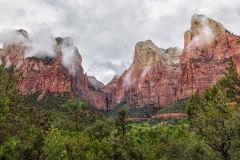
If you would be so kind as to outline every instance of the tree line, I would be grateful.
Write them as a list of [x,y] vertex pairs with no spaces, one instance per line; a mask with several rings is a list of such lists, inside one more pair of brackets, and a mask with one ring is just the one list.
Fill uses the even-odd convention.
[[192,95],[187,104],[186,109],[189,118],[182,119],[176,124],[161,123],[153,125],[146,123],[136,123],[129,121],[126,117],[128,111],[124,108],[120,109],[116,117],[108,118],[103,115],[80,99],[68,100],[58,106],[56,111],[44,109],[33,103],[28,101],[23,97],[18,94],[19,90],[17,86],[21,81],[22,75],[16,72],[14,65],[7,68],[4,63],[0,65],[0,159],[26,159],[33,160],[47,159],[56,160],[60,159],[73,160],[77,159],[84,160],[126,160],[130,159],[141,160],[170,159],[192,159],[197,160],[208,159],[237,159],[240,155],[240,115],[239,111],[240,95],[240,78],[232,59],[230,58],[224,77],[215,85],[201,93],[198,91]]

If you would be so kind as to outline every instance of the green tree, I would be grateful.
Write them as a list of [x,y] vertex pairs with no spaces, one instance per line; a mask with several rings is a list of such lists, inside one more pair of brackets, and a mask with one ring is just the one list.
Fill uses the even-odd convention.
[[13,138],[9,138],[9,140],[8,138],[4,144],[0,146],[0,159],[2,160],[6,159],[10,159],[14,157],[15,157],[15,159],[16,159],[18,145],[17,145],[20,141]]
[[9,107],[14,106],[18,101],[19,100],[18,95],[19,90],[17,87],[18,83],[22,80],[22,75],[21,73],[19,74],[15,72],[15,67],[13,64],[9,67],[7,68],[5,63],[2,63],[0,66],[0,126],[3,121],[4,121],[6,113],[9,111]]
[[49,160],[53,160],[64,159],[62,158],[66,157],[66,153],[64,141],[65,141],[66,137],[62,136],[60,131],[57,129],[52,128],[50,132],[46,137],[45,140],[45,144],[43,148],[43,155],[44,159]]
[[236,64],[233,61],[231,56],[229,59],[228,66],[226,68],[226,72],[223,74],[225,75],[217,84],[223,91],[228,99],[232,102],[235,102],[240,103],[240,97],[239,99],[240,93],[240,77],[238,73],[236,68]]
[[0,64],[0,129],[0,145],[4,143],[9,137],[9,133],[12,134],[14,133],[10,131],[16,129],[13,127],[12,129],[12,125],[14,120],[16,121],[20,119],[23,120],[20,117],[16,119],[17,118],[10,114],[12,114],[16,108],[23,105],[23,101],[22,100],[18,94],[19,90],[17,86],[22,79],[22,74],[17,72],[15,72],[15,67],[13,63],[10,67],[6,67],[5,63],[1,63],[3,64]]
[[33,151],[35,151],[36,157],[34,157],[38,160],[40,159],[42,154],[43,154],[44,139],[43,133],[42,135],[41,131],[38,131],[37,135],[36,136],[33,141]]
[[67,102],[62,105],[62,106],[63,111],[70,112],[68,113],[77,112],[81,110],[89,108],[88,107],[88,105],[83,101],[79,98],[77,98],[73,100],[68,100]]
[[191,127],[194,132],[201,137],[202,137],[206,144],[212,148],[215,151],[221,154],[224,159],[234,158],[238,152],[240,143],[239,144],[240,133],[239,135],[240,127],[240,114],[238,105],[239,99],[239,76],[236,70],[235,65],[230,58],[228,67],[224,77],[215,85],[211,89],[207,89],[201,96],[198,90],[191,97],[187,104],[187,111]]
[[126,133],[127,125],[129,122],[130,121],[126,120],[126,116],[128,111],[124,108],[123,108],[119,110],[118,113],[116,120],[116,125],[119,130],[120,130],[122,135],[124,136]]
[[96,139],[103,140],[101,139],[107,138],[109,137],[111,133],[114,129],[115,126],[112,124],[114,124],[114,120],[110,118],[105,121],[95,120],[97,121],[86,129],[88,131],[89,135]]

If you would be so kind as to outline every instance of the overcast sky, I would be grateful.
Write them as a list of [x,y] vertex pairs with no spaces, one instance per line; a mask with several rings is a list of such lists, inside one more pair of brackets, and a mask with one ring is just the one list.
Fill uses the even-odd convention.
[[190,28],[190,23],[191,17],[194,13],[198,14],[202,14],[219,22],[224,25],[227,29],[240,36],[240,0],[216,0],[212,1],[208,0],[0,0],[0,31],[6,29],[25,29],[31,36],[35,33],[47,32],[51,37],[73,37],[75,45],[78,49],[83,58],[83,67],[85,72],[90,76],[94,76],[103,83],[108,83],[115,74],[119,75],[130,66],[133,58],[135,44],[140,41],[151,39],[158,47],[163,48],[176,47],[183,48],[183,38],[184,32]]

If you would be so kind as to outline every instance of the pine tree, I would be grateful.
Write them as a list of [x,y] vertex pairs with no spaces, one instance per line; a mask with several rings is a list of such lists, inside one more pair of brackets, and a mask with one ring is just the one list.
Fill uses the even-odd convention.
[[128,111],[125,109],[120,109],[118,112],[117,118],[116,121],[116,125],[119,129],[121,132],[123,136],[127,133],[126,132],[128,121],[126,120],[126,116]]
[[15,68],[14,64],[7,68],[5,63],[2,63],[0,66],[0,124],[4,121],[5,117],[5,116],[9,110],[9,107],[13,106],[17,103],[19,99],[17,98],[18,96],[19,88],[18,90],[17,85],[22,79],[22,73],[18,74],[15,72]]
[[239,99],[240,93],[240,77],[238,73],[236,68],[236,64],[233,61],[231,56],[229,59],[228,66],[226,68],[226,72],[223,74],[225,75],[217,84],[223,91],[224,92],[226,93],[226,97],[230,99],[231,102],[235,102],[240,103],[240,97]]
[[239,101],[240,89],[239,90],[240,83],[240,79],[238,74],[236,70],[236,66],[230,57],[230,60],[225,75],[218,83],[208,90],[208,88],[202,95],[197,91],[191,97],[187,104],[187,111],[192,131],[193,131],[204,140],[205,143],[218,153],[220,153],[225,160],[232,158],[236,158],[238,151],[240,148],[240,144],[239,140],[240,136],[239,132],[240,130],[240,113],[238,105]]

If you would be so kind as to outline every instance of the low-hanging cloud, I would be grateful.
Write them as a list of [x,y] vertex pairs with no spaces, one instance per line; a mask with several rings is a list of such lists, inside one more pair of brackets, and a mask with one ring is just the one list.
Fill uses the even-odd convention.
[[26,38],[23,36],[24,35],[20,33],[15,30],[11,29],[2,29],[0,32],[0,43],[7,45],[10,44],[19,44],[23,43],[22,44],[26,42]]
[[211,43],[214,40],[215,36],[213,31],[209,25],[208,22],[208,18],[207,18],[203,15],[199,15],[195,14],[194,16],[193,14],[192,21],[196,21],[200,22],[201,26],[198,30],[199,34],[193,38],[189,44],[188,43],[187,49],[189,50],[194,47],[201,46],[205,44],[207,45]]
[[28,48],[25,52],[25,57],[35,57],[40,58],[49,57],[53,58],[55,55],[54,48],[55,41],[51,36],[52,34],[50,30],[46,28],[42,28],[40,29],[35,31],[34,34],[29,36],[29,41],[26,41],[24,45],[28,47]]
[[145,77],[150,70],[151,68],[151,61],[152,63],[151,59],[145,67],[144,67],[140,77],[136,78],[132,78],[131,75],[132,77],[132,67],[130,67],[130,68],[125,76],[123,80],[124,80],[123,85],[124,89],[126,90],[130,88],[131,88],[131,86],[135,83],[137,79],[141,79]]
[[[73,38],[83,58],[83,67],[85,71],[91,70],[88,75],[94,76],[106,83],[116,74],[109,68],[101,67],[101,69],[91,66],[95,61],[100,62],[111,61],[113,64],[122,62],[130,59],[134,52],[134,45],[139,41],[150,39],[158,46],[162,48],[176,47],[183,48],[184,40],[183,36],[185,31],[189,29],[191,16],[195,13],[201,13],[211,18],[220,22],[230,31],[238,35],[240,34],[239,25],[240,27],[240,0],[218,0],[218,2],[206,0],[170,0],[166,1],[160,0],[137,0],[125,1],[113,0],[109,1],[103,0],[74,0],[70,1],[60,0],[25,0],[23,4],[20,0],[0,1],[2,9],[0,11],[1,15],[0,18],[1,24],[0,28],[11,27],[27,29],[33,31],[43,24],[47,25],[53,33],[54,37],[64,37],[69,36]],[[108,71],[110,72],[103,79],[103,74]]]
[[[44,28],[37,30],[34,34],[30,34],[28,37],[23,35],[23,34],[18,31],[14,30],[2,30],[0,33],[0,42],[5,44],[6,45],[12,44],[25,46],[26,48],[24,52],[24,57],[32,57],[43,58],[48,57],[53,58],[57,55],[56,54],[54,50],[54,46],[56,43],[55,39],[51,37],[51,31],[45,28]],[[62,44],[61,43],[62,59],[62,65],[68,69],[71,74],[75,75],[76,71],[76,66],[77,61],[76,52],[76,47],[74,46],[72,38],[64,38]],[[8,67],[11,63],[8,57],[6,57],[6,62]],[[23,63],[21,62],[20,61],[17,65],[18,68]]]
[[65,66],[73,76],[74,74],[75,76],[76,72],[77,67],[76,69],[77,63],[76,65],[77,61],[76,48],[73,44],[73,42],[72,38],[64,38],[62,44],[61,43],[62,58],[62,62],[63,66]]
[[141,79],[145,77],[148,72],[150,71],[151,67],[151,61],[148,62],[148,63],[144,68],[140,78],[141,78]]
[[10,29],[4,29],[0,31],[0,43],[4,43],[6,45],[12,44],[25,46],[27,48],[24,53],[24,57],[35,57],[39,58],[48,57],[54,57],[55,55],[53,47],[55,42],[53,38],[51,38],[51,32],[45,28],[42,28],[37,30],[32,34],[24,35],[24,34],[16,30]]
[[135,83],[137,79],[136,78],[132,78],[132,68],[130,68],[125,76],[123,80],[124,80],[123,85],[124,89],[127,90],[130,88],[131,88],[132,84],[133,86],[134,84]]

